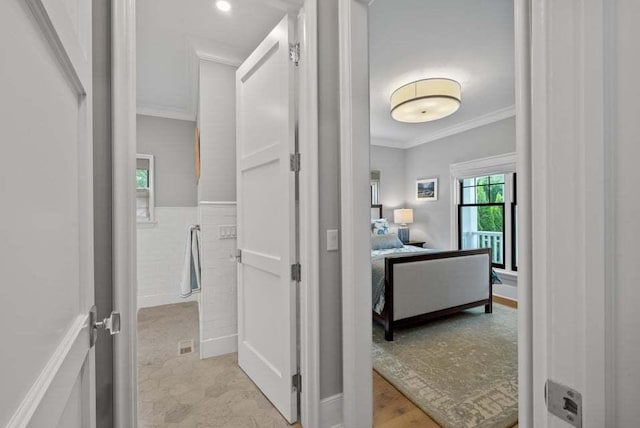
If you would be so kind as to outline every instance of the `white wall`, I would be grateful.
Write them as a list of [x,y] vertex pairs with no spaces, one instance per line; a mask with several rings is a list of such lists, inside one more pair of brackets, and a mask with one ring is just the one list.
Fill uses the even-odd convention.
[[156,207],[156,214],[157,224],[151,225],[139,225],[137,232],[137,269],[138,291],[138,308],[196,300],[197,294],[185,299],[180,297],[180,282],[182,273],[185,251],[187,229],[189,225],[197,223],[197,207]]
[[179,297],[187,229],[189,225],[197,223],[197,192],[195,176],[194,149],[195,122],[141,115],[137,115],[137,152],[154,155],[155,183],[156,224],[139,224],[137,231],[138,238],[137,247],[138,307],[146,307],[195,300],[195,296],[185,299]]
[[197,205],[197,193],[194,162],[194,144],[195,122],[141,115],[137,115],[137,153],[154,155],[155,181],[155,198],[156,206],[176,207]]
[[406,199],[405,194],[405,151],[401,149],[377,146],[371,146],[370,159],[370,164],[371,170],[376,170],[380,171],[380,202],[383,206],[383,216],[393,222],[393,209],[404,207]]
[[202,232],[202,292],[200,298],[200,321],[201,359],[237,351],[237,290],[235,253],[236,239],[218,239],[218,229],[220,225],[236,225],[236,211],[235,204],[223,203],[236,200],[236,170],[235,77],[236,67],[203,60],[199,64],[199,101],[198,124],[200,131],[201,176],[198,184],[199,216]]
[[235,67],[208,61],[200,61],[199,76],[199,101],[198,124],[200,131],[201,176],[198,186],[198,201],[236,201],[236,152],[235,135],[236,131],[235,118]]
[[206,358],[237,351],[237,267],[235,259],[236,239],[219,239],[219,226],[236,225],[236,204],[211,204],[202,204],[199,209],[202,243],[202,290],[200,298],[200,338],[201,344],[200,348],[201,358]]
[[[414,209],[414,224],[410,227],[412,239],[426,241],[428,246],[443,249],[451,249],[450,222],[451,218],[450,169],[451,164],[498,155],[515,151],[515,118],[510,118],[412,148],[405,151],[405,199],[408,206]],[[415,196],[415,181],[421,178],[438,178],[438,200],[431,202],[417,202]]]

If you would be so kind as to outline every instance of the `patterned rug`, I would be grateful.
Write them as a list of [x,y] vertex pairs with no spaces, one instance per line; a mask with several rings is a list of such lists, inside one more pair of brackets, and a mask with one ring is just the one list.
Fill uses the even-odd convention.
[[517,310],[505,306],[494,304],[494,314],[484,314],[484,308],[471,309],[418,327],[396,330],[393,342],[385,342],[383,329],[374,323],[373,346],[374,369],[444,428],[507,428],[517,424]]

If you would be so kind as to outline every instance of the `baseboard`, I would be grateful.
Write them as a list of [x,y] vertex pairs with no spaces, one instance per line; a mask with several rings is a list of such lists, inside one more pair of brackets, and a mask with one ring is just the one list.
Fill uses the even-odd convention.
[[342,428],[343,414],[343,396],[341,393],[321,400],[320,405],[320,428]]
[[237,341],[237,334],[205,340],[200,342],[200,357],[203,359],[236,352],[238,348]]
[[517,309],[518,304],[517,300],[511,299],[511,298],[493,294],[493,301],[496,303],[502,304]]
[[198,301],[199,292],[192,295],[186,298],[182,298],[176,292],[175,294],[171,293],[172,294],[161,294],[142,296],[138,296],[137,301],[137,305],[138,309],[164,305],[171,304]]

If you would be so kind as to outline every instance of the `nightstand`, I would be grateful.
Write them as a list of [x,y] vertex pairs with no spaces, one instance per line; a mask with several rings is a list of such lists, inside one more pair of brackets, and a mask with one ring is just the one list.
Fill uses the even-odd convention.
[[424,244],[427,242],[421,241],[410,241],[406,243],[403,245],[408,245],[417,247],[424,248]]

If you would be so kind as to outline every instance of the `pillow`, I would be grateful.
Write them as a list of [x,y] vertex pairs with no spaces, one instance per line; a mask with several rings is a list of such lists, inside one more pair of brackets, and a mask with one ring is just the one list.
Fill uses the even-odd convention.
[[398,237],[398,235],[394,233],[386,233],[388,234],[376,235],[372,235],[371,240],[372,250],[379,250],[399,248],[405,247]]
[[372,220],[371,226],[372,234],[375,235],[381,235],[388,234],[389,232],[389,225],[387,220],[383,218],[384,219],[378,219]]

